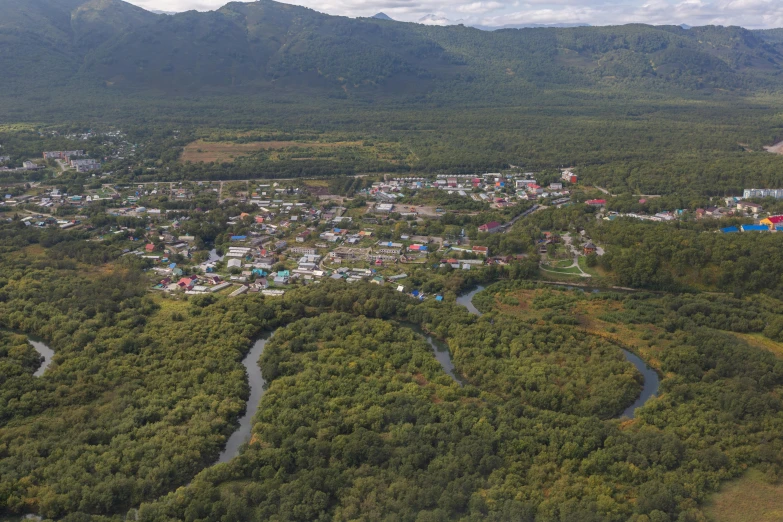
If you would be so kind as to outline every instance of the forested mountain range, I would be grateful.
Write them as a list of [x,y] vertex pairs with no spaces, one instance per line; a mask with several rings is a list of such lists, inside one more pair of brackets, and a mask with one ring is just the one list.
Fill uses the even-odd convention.
[[317,94],[333,98],[353,98],[378,102],[390,97],[396,101],[465,100],[502,105],[509,98],[542,89],[578,89],[613,86],[674,91],[765,91],[778,89],[783,71],[783,39],[778,31],[751,31],[736,27],[698,27],[629,25],[613,27],[507,29],[489,32],[461,26],[433,27],[372,18],[355,19],[326,15],[306,8],[264,0],[248,3],[232,2],[215,11],[157,15],[119,0],[0,0],[0,68],[4,71],[5,95],[29,94],[34,91],[49,92],[55,86],[75,95],[94,92],[215,95],[220,94],[261,95],[276,91],[292,96]]

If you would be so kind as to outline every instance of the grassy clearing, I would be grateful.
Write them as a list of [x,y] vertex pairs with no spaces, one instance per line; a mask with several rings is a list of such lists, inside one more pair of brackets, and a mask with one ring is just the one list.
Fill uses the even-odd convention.
[[[612,321],[610,316],[623,313],[623,306],[620,302],[608,300],[577,300],[563,312],[577,319],[581,329],[588,333],[629,348],[640,355],[653,367],[660,368],[658,353],[670,346],[673,341],[666,337],[666,332],[660,327],[650,324],[628,324]],[[545,324],[544,316],[550,309],[533,309],[530,305],[536,298],[556,290],[552,289],[537,289],[535,290],[516,290],[499,294],[495,299],[495,308],[505,314],[517,316],[526,319],[536,319]],[[506,294],[519,302],[519,305],[511,305],[504,303],[503,298]]]
[[276,151],[294,148],[317,149],[331,149],[362,146],[362,142],[335,142],[329,143],[285,141],[271,141],[240,143],[225,141],[214,142],[202,140],[196,140],[185,147],[181,156],[181,162],[220,162],[231,162],[240,157],[248,156],[263,150]]
[[563,268],[555,266],[549,266],[545,265],[541,268],[548,271],[560,274],[580,275],[581,273],[578,267],[570,266],[573,262],[568,263],[569,268]]
[[584,272],[589,274],[594,277],[602,277],[606,276],[606,272],[599,267],[587,267],[587,258],[584,256],[578,256],[578,263]]
[[746,334],[734,333],[734,335],[744,340],[749,344],[771,352],[779,358],[783,358],[783,344],[772,340],[759,333]]
[[783,496],[783,484],[770,484],[765,480],[762,472],[752,468],[746,472],[744,476],[723,486],[706,504],[704,511],[710,521],[717,522],[778,522],[783,520],[783,504],[780,500]]

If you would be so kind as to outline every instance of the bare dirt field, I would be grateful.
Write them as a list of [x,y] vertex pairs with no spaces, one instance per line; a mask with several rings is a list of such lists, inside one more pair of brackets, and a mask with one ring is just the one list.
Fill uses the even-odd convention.
[[783,155],[783,141],[772,146],[764,147],[768,152],[776,154],[780,154]]
[[230,162],[239,157],[247,156],[262,150],[279,150],[293,147],[326,149],[353,146],[361,146],[362,142],[344,142],[324,143],[284,141],[270,141],[245,143],[225,142],[209,142],[202,140],[198,140],[187,145],[184,149],[180,159],[184,162]]

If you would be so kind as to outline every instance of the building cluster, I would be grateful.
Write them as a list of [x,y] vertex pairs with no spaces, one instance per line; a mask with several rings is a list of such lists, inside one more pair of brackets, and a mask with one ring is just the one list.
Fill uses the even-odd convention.
[[768,198],[783,199],[783,189],[744,189],[743,194],[743,199],[756,198]]
[[101,166],[100,161],[93,159],[71,159],[69,162],[69,166],[77,171],[77,172],[82,173],[90,172],[100,170]]
[[567,202],[570,191],[563,187],[576,183],[577,179],[575,175],[564,176],[562,182],[554,182],[545,187],[538,185],[534,173],[488,173],[477,175],[438,175],[434,180],[422,178],[398,178],[374,183],[370,188],[365,190],[365,195],[375,199],[377,203],[373,208],[374,213],[387,214],[395,212],[405,217],[418,215],[418,210],[414,207],[401,204],[401,200],[412,191],[423,189],[436,189],[451,194],[487,203],[496,208],[504,208],[520,201],[536,200],[547,198],[562,198],[561,204]]
[[43,159],[48,160],[56,160],[69,161],[73,157],[81,157],[85,156],[85,150],[72,150],[70,151],[47,151],[43,152]]
[[750,232],[783,232],[783,215],[772,215],[765,218],[761,219],[755,224],[744,224],[744,225],[728,227],[721,229],[722,233]]

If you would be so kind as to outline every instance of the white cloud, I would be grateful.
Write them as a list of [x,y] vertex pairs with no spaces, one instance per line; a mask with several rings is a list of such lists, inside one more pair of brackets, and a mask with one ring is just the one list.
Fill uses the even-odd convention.
[[[466,23],[479,23],[485,25],[498,25],[532,23],[587,23],[595,25],[606,25],[631,23],[709,25],[739,25],[750,28],[783,27],[783,0],[474,0],[470,1],[430,0],[288,0],[293,3],[334,15],[357,16],[371,16],[380,10],[401,21],[414,21],[429,13],[451,19],[464,19]],[[148,9],[168,11],[209,10],[221,7],[228,0],[129,0],[135,4]]]
[[490,11],[499,9],[506,6],[502,3],[494,1],[487,2],[481,1],[457,6],[455,10],[461,13],[476,14],[482,14]]

